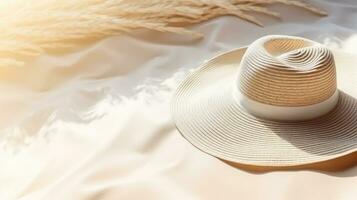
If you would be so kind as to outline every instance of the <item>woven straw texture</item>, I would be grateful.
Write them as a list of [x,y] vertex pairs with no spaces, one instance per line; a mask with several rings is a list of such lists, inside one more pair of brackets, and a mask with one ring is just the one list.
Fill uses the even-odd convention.
[[330,50],[312,41],[297,39],[285,36],[277,36],[277,38],[273,37],[265,37],[258,40],[248,47],[248,51],[242,62],[242,72],[239,81],[240,90],[247,96],[256,101],[267,104],[279,106],[303,106],[315,104],[328,99],[336,91],[336,83],[335,68],[332,54]]
[[[242,91],[256,100],[274,105],[309,105],[330,97],[336,87],[336,80],[335,69],[332,54],[317,44],[306,44],[300,41],[295,41],[301,46],[293,48],[287,43],[271,44],[278,41],[271,40],[265,48],[266,52],[262,53],[263,49],[257,49],[256,54],[246,54],[247,48],[238,49],[220,55],[207,62],[185,79],[174,94],[172,102],[172,111],[174,120],[178,129],[187,140],[195,146],[207,153],[227,161],[253,166],[271,167],[292,166],[298,166],[325,161],[354,153],[357,149],[357,96],[353,89],[357,84],[357,78],[342,78],[338,80],[339,90],[339,99],[336,107],[326,115],[315,119],[301,122],[280,122],[257,118],[245,111],[238,103],[234,97],[233,91],[237,88],[237,71],[241,70],[238,82],[241,82]],[[357,68],[353,67],[357,63],[348,61],[342,56],[335,56],[337,72],[342,77],[357,77]],[[243,69],[244,67],[254,71],[258,62],[262,66],[273,57],[279,57],[279,63],[276,59],[268,62],[275,62],[261,77],[255,79],[249,76],[249,71]],[[281,82],[277,81],[281,77],[292,81],[293,90],[277,89]],[[267,52],[277,46],[284,46],[281,53],[272,55]],[[264,88],[264,84],[270,86],[265,90],[271,94],[260,93],[258,89]],[[279,96],[282,92],[287,92],[289,101]],[[307,58],[300,62],[295,62],[296,56]],[[299,98],[300,91],[307,91],[303,94],[309,98]],[[325,88],[319,92],[317,83],[322,84]],[[272,76],[268,76],[268,72],[277,72]],[[250,81],[258,84],[249,87]],[[242,56],[247,64],[243,66]],[[288,63],[288,65],[281,66],[281,63]],[[321,80],[314,80],[314,75]],[[310,88],[310,83],[317,86]],[[315,75],[321,73],[320,77]]]

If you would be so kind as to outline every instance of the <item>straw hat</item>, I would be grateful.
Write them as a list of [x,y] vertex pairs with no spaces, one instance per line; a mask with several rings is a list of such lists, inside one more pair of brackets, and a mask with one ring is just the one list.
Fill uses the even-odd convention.
[[[178,129],[187,140],[202,151],[243,168],[250,169],[265,169],[311,167],[330,162],[336,164],[336,159],[343,158],[343,162],[356,161],[357,139],[357,65],[352,56],[339,52],[333,52],[319,43],[299,37],[273,35],[260,38],[247,47],[230,51],[217,56],[205,63],[186,78],[178,88],[173,97],[172,104],[172,112],[174,121]],[[347,155],[356,155],[348,160]]]

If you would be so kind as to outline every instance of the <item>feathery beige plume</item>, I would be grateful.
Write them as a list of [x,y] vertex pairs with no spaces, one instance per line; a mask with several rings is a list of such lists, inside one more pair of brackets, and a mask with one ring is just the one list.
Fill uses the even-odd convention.
[[171,32],[181,34],[187,34],[200,37],[199,33],[183,28],[188,25],[202,22],[218,16],[227,15],[232,15],[261,26],[262,24],[252,13],[259,13],[279,18],[279,14],[268,9],[267,5],[279,3],[303,8],[319,15],[327,15],[324,11],[301,1],[291,0],[60,0],[1,0],[0,5],[0,67],[21,65],[43,53],[49,51],[71,48],[84,42],[131,31],[142,28],[165,32]]

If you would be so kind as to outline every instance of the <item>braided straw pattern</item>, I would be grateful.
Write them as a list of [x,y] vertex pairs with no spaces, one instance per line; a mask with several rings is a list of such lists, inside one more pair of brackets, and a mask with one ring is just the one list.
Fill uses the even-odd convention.
[[[328,114],[312,120],[299,122],[286,122],[274,121],[256,118],[245,111],[236,100],[233,92],[236,88],[235,82],[237,73],[237,66],[242,66],[241,60],[247,48],[242,48],[218,56],[206,63],[183,81],[174,94],[171,106],[174,121],[178,129],[187,140],[202,151],[227,161],[250,167],[261,167],[271,169],[285,167],[290,168],[307,166],[311,164],[327,163],[332,159],[336,159],[343,156],[354,155],[357,151],[357,94],[352,87],[357,85],[357,78],[338,80],[344,91],[339,90],[339,97],[337,106]],[[339,61],[343,68],[339,73],[357,77],[357,69],[352,67],[357,64]],[[336,61],[342,59],[336,56]]]
[[266,36],[256,41],[250,45],[242,61],[241,74],[239,80],[239,87],[241,92],[253,100],[270,105],[281,106],[304,106],[319,103],[327,99],[333,95],[336,90],[336,77],[334,61],[331,51],[319,44],[305,39],[287,36]]

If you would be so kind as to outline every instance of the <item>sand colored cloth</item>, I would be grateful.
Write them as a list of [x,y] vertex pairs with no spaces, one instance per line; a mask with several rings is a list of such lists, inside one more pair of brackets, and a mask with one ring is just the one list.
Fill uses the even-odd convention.
[[243,171],[232,167],[198,150],[186,141],[174,127],[169,110],[169,103],[172,92],[187,73],[205,60],[221,52],[247,45],[263,35],[272,34],[296,35],[309,38],[328,45],[332,48],[343,49],[351,60],[357,55],[357,25],[355,21],[357,14],[357,4],[352,1],[321,1],[313,2],[330,13],[329,17],[321,18],[302,10],[274,7],[274,9],[281,11],[284,21],[264,20],[266,27],[262,28],[232,17],[219,18],[194,28],[199,31],[205,33],[206,37],[203,41],[194,41],[187,37],[149,32],[140,32],[133,36],[112,37],[94,44],[86,48],[64,56],[43,56],[27,66],[16,68],[0,68],[0,128],[1,132],[0,169],[0,199],[43,200],[90,200],[139,199],[186,200],[245,199],[356,199],[357,167],[341,172],[325,173],[310,171],[280,172],[256,174]]

